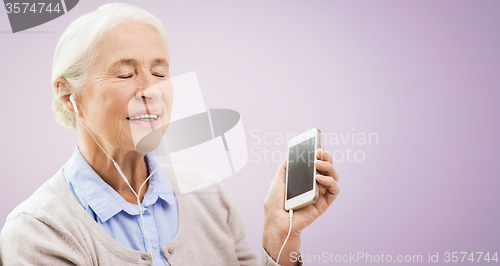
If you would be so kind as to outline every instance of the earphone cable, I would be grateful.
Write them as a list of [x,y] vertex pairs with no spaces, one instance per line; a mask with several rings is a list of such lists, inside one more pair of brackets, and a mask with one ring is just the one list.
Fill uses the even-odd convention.
[[156,259],[156,253],[155,249],[153,249],[150,241],[144,226],[144,222],[140,199],[140,194],[143,187],[148,181],[153,174],[155,173],[158,168],[158,165],[150,175],[146,179],[141,185],[138,193],[133,189],[128,180],[115,160],[111,157],[108,154],[102,147],[88,128],[84,124],[80,119],[78,110],[76,106],[76,102],[72,101],[75,110],[77,119],[87,131],[91,136],[95,142],[104,153],[112,162],[122,178],[134,194],[136,197],[139,208],[139,213],[141,222],[142,230],[144,233],[146,238],[149,245],[150,250],[152,259],[155,265],[159,265]]

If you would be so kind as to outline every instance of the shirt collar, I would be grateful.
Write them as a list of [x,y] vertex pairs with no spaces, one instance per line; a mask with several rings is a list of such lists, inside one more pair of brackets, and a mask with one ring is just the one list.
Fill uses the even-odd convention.
[[[87,209],[89,207],[92,209],[102,222],[105,222],[122,210],[131,215],[139,215],[139,209],[137,205],[129,203],[110,186],[105,182],[101,178],[88,163],[82,155],[77,146],[70,160],[64,165],[64,172],[75,191],[89,206],[82,206]],[[149,185],[143,200],[141,206],[146,207],[155,203],[159,198],[172,205],[176,205],[176,199],[171,185],[167,175],[163,169],[155,160],[152,155],[146,154],[145,159],[150,173],[156,169],[149,181]]]

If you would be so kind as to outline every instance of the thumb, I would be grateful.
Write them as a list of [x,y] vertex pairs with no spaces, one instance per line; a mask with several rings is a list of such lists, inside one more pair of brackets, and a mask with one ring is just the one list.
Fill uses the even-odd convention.
[[286,171],[287,161],[287,157],[285,157],[285,158],[282,162],[278,167],[278,169],[273,181],[274,184],[274,182],[279,183],[285,183]]

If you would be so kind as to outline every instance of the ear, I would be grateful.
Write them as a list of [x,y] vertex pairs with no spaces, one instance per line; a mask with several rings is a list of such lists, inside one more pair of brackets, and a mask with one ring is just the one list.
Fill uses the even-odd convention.
[[[65,78],[60,77],[55,80],[54,85],[56,92],[59,96],[63,104],[70,112],[76,116],[76,113],[70,100],[69,101],[70,96],[73,92],[73,88]],[[78,102],[77,99],[76,95],[74,95],[76,101]]]

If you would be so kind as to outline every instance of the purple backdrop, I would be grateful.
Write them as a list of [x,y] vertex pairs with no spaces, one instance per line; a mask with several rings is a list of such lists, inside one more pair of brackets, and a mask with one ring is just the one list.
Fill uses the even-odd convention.
[[[439,253],[439,261],[443,261],[445,252],[500,252],[499,177],[499,128],[500,24],[500,1],[486,1],[151,1],[128,1],[156,15],[165,25],[172,52],[171,76],[196,71],[207,107],[235,109],[241,113],[247,137],[250,161],[240,172],[224,181],[235,196],[246,223],[250,244],[259,257],[263,222],[263,201],[280,160],[286,151],[287,134],[297,134],[317,126],[324,132],[323,145],[335,155],[341,193],[328,212],[303,232],[301,252],[306,255],[321,255],[326,252],[336,255],[363,252],[373,255],[422,255],[425,265],[429,255]],[[52,115],[50,78],[53,53],[59,37],[72,20],[108,1],[81,1],[73,10],[57,19],[27,31],[12,34],[6,12],[0,9],[0,75],[2,83],[1,110],[3,121],[1,132],[0,226],[12,209],[31,194],[69,159],[76,144],[76,133],[58,125]],[[324,261],[308,265],[330,264]]]

